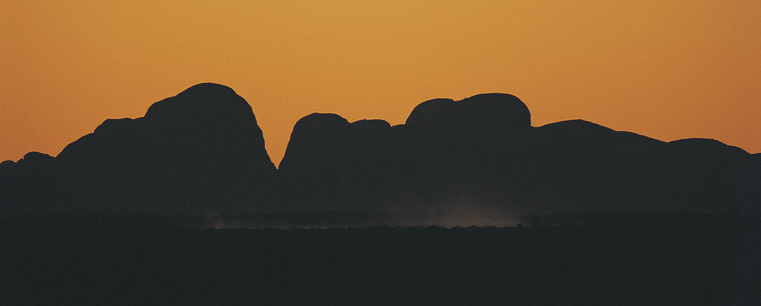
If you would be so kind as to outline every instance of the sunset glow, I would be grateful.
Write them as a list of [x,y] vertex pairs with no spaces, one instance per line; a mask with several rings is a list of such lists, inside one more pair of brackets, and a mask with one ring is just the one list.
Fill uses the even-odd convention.
[[132,1],[0,1],[0,160],[18,160],[28,151],[39,151],[56,156],[65,145],[94,130],[106,118],[141,117],[151,104],[200,82],[213,82],[228,85],[251,104],[265,138],[267,150],[276,166],[283,155],[294,123],[311,112],[335,112],[351,121],[376,117],[400,125],[416,104],[435,97],[463,98],[485,92],[505,92],[518,96],[530,107],[533,126],[579,117],[617,130],[625,130],[666,141],[689,137],[714,138],[753,153],[761,152],[761,100],[761,1],[588,1],[277,1]]

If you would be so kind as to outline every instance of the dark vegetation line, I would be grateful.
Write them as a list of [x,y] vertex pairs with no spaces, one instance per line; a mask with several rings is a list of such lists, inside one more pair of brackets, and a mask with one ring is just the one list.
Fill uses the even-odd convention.
[[615,226],[589,224],[498,228],[494,227],[383,227],[315,229],[186,229],[104,226],[98,222],[76,226],[78,219],[45,225],[35,224],[29,228],[4,222],[0,236],[2,267],[1,281],[4,305],[49,303],[104,304],[207,304],[211,303],[344,304],[369,305],[385,304],[422,305],[462,304],[587,305],[731,305],[758,302],[759,266],[749,255],[759,254],[759,243],[745,236],[756,237],[761,228],[758,216],[753,217],[674,214],[670,215],[634,215]]

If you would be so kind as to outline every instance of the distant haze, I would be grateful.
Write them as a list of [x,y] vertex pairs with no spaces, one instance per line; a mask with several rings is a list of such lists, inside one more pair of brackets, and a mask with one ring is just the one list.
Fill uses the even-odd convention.
[[210,81],[229,85],[251,104],[274,164],[279,164],[296,120],[312,112],[337,113],[351,121],[367,118],[383,118],[393,125],[403,123],[415,105],[433,97],[461,99],[481,92],[504,92],[516,95],[530,106],[533,126],[569,119],[582,118],[618,130],[626,130],[666,141],[691,137],[714,138],[752,153],[760,152],[761,110],[761,1],[658,1],[646,3],[622,1],[488,1],[385,1],[381,2],[327,1],[302,2],[272,1],[251,3],[244,1],[124,1],[0,1],[0,160],[17,160],[31,150],[56,155],[69,143],[92,131],[106,118],[141,117],[152,103],[200,82]]

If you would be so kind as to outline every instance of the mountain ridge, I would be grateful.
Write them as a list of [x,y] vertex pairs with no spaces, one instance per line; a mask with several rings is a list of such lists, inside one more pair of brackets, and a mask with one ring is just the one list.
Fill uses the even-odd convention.
[[105,119],[95,130],[66,146],[56,157],[32,151],[19,160],[0,163],[0,213],[151,213],[238,214],[313,211],[466,209],[496,214],[511,213],[527,214],[613,210],[729,212],[758,212],[761,202],[761,157],[717,140],[692,138],[666,142],[630,132],[618,131],[579,118],[533,127],[528,106],[512,94],[479,94],[459,101],[433,98],[414,107],[404,124],[392,126],[381,118],[351,122],[336,114],[313,113],[296,122],[284,157],[276,169],[264,147],[264,139],[251,106],[230,87],[212,83],[201,83],[151,105],[142,118]]

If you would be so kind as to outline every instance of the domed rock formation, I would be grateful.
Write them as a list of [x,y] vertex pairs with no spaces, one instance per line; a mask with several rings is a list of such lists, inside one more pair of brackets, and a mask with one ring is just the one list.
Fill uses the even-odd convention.
[[55,159],[50,155],[38,152],[30,152],[17,162],[7,161],[0,164],[0,215],[7,215],[25,213],[30,208],[34,208],[40,211],[44,211],[53,207],[53,202],[59,198],[59,188],[60,178]]
[[460,101],[437,99],[422,102],[412,111],[404,124],[393,126],[382,120],[362,120],[351,123],[337,114],[310,114],[297,122],[277,174],[265,150],[263,137],[249,104],[228,87],[208,83],[194,86],[173,97],[154,103],[142,118],[108,119],[92,132],[67,146],[56,158],[33,152],[17,162],[7,161],[0,164],[0,213],[135,213],[238,214],[295,211],[386,210],[440,211],[453,208],[493,213],[532,214],[604,211],[685,211],[719,213],[732,212],[758,212],[761,204],[761,156],[710,139],[687,139],[667,143],[632,133],[617,131],[583,120],[564,121],[532,128],[531,115],[524,102],[508,94],[481,94]]
[[403,173],[401,179],[410,190],[401,193],[410,198],[403,200],[417,205],[444,202],[451,202],[454,198],[474,202],[495,202],[494,197],[502,197],[505,183],[520,174],[515,170],[516,163],[524,153],[522,145],[531,128],[530,112],[524,103],[516,97],[508,94],[494,94],[477,95],[458,101],[447,99],[436,99],[423,102],[413,109],[405,123],[404,136],[400,137],[401,155]]
[[668,163],[670,192],[662,196],[677,204],[684,210],[694,210],[712,212],[759,212],[761,206],[761,172],[750,154],[739,148],[725,144],[713,139],[698,139],[694,138],[673,141],[668,143],[668,151],[666,157]]
[[451,99],[434,99],[423,102],[414,108],[406,120],[405,125],[411,128],[445,128],[449,126],[460,126],[472,128],[490,129],[526,128],[531,126],[530,113],[526,105],[519,99],[513,95],[497,93],[475,95],[457,102]]
[[284,158],[278,171],[281,181],[295,199],[290,200],[301,210],[408,209],[413,202],[414,208],[435,209],[435,205],[443,199],[467,196],[484,197],[498,189],[503,176],[491,161],[508,158],[515,153],[510,144],[520,140],[530,127],[530,114],[527,107],[515,96],[504,94],[482,94],[459,101],[448,99],[436,99],[423,102],[412,111],[405,124],[392,127],[383,120],[362,120],[349,124],[346,120],[335,114],[313,114],[300,119],[295,126]]
[[463,209],[487,210],[523,214],[605,211],[644,211],[745,212],[758,210],[761,179],[757,156],[715,141],[701,140],[685,140],[667,143],[629,132],[621,132],[583,120],[569,120],[531,128],[530,112],[524,103],[514,96],[503,94],[481,94],[459,101],[448,99],[427,100],[414,108],[404,125],[389,127],[385,121],[359,121],[351,124],[336,114],[313,114],[297,122],[279,172],[283,183],[299,200],[299,210],[404,209],[418,210]]
[[370,209],[381,194],[386,180],[385,167],[388,160],[386,144],[392,128],[384,120],[362,120],[352,123],[335,114],[326,114],[314,113],[300,119],[295,125],[284,157],[278,170],[278,179],[287,190],[287,206],[294,211],[324,211]]
[[292,168],[302,168],[306,166],[325,169],[332,169],[338,166],[337,163],[344,162],[336,156],[342,153],[346,149],[349,133],[350,125],[347,120],[335,114],[329,114],[313,113],[298,120],[294,127],[284,156],[279,167],[279,172],[288,172]]
[[77,212],[121,213],[175,213],[242,212],[268,209],[273,191],[272,180],[275,168],[265,150],[263,137],[252,110],[248,103],[231,89],[222,85],[206,83],[193,86],[177,95],[155,103],[149,108],[144,117],[133,119],[108,119],[93,132],[68,145],[56,158],[67,180],[64,192],[69,208]]

